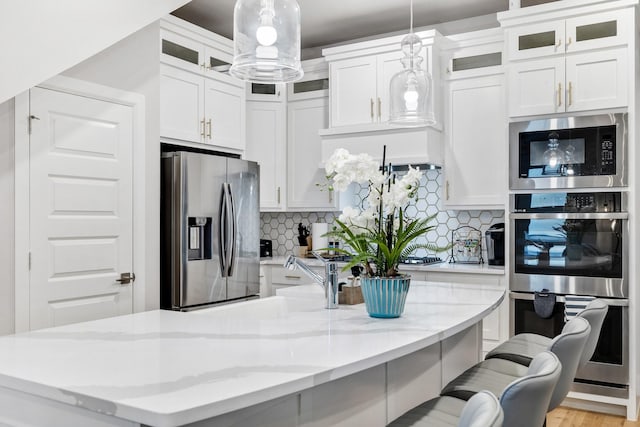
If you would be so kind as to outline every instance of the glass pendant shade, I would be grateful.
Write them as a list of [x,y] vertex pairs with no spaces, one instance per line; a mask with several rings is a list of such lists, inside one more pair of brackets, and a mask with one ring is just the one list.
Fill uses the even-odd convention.
[[421,68],[423,59],[420,53],[423,47],[421,39],[413,33],[413,6],[411,2],[411,24],[410,33],[401,40],[401,48],[404,56],[401,60],[404,69],[393,76],[390,82],[390,103],[389,124],[406,127],[414,127],[427,126],[435,124],[435,117],[431,107],[431,94],[432,80],[430,74]]
[[235,77],[247,81],[261,83],[281,83],[295,81],[304,76],[300,60],[301,41],[300,36],[300,9],[296,0],[237,0],[234,11],[234,60],[229,72]]

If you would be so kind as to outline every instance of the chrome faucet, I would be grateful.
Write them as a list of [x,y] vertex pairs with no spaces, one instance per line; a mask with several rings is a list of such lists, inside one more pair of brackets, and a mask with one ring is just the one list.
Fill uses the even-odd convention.
[[298,258],[291,254],[284,263],[284,267],[290,270],[294,270],[298,267],[308,276],[314,280],[318,284],[324,288],[326,301],[325,308],[328,309],[338,309],[338,272],[337,263],[334,261],[330,261],[322,257],[319,253],[312,251],[311,253],[318,259],[324,263],[325,271],[325,277],[323,277],[309,268],[309,267]]

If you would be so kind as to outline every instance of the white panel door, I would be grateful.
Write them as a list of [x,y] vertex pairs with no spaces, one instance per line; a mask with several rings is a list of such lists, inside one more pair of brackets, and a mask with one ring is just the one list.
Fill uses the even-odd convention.
[[[503,209],[507,187],[507,127],[504,103],[504,89],[503,76],[489,76],[451,81],[449,85],[449,95],[447,99],[447,123],[448,133],[445,154],[445,183],[443,205],[449,209]],[[487,170],[487,165],[494,170]]]
[[558,113],[565,111],[565,58],[561,57],[525,61],[510,64],[508,74],[509,78],[508,91],[509,113],[511,117]]
[[168,66],[162,65],[160,76],[160,135],[164,137],[198,143],[204,141],[205,128],[204,105],[204,78],[196,74]]
[[288,108],[287,162],[288,176],[287,207],[296,210],[310,210],[314,211],[323,210],[333,211],[338,209],[338,202],[333,193],[318,185],[326,183],[325,170],[320,167],[321,151],[321,140],[317,130],[327,128],[327,97],[290,102]]
[[285,183],[286,174],[285,159],[286,141],[285,106],[284,102],[258,101],[247,101],[247,145],[244,158],[258,162],[260,166],[260,211],[284,210]]
[[[377,121],[383,123],[389,121],[390,93],[390,82],[393,76],[404,69],[400,60],[403,56],[402,52],[395,50],[395,51],[384,54],[377,55],[377,88],[376,111]],[[426,65],[424,62],[424,49],[423,51],[423,61],[420,65],[424,71]]]
[[240,87],[220,80],[206,79],[205,84],[205,92],[206,136],[205,143],[211,144],[222,147],[238,150],[244,150],[246,145],[245,136],[246,129],[245,114],[245,101],[246,97],[244,85]]
[[376,87],[377,83],[376,72],[376,55],[337,61],[330,63],[330,92],[331,106],[330,127],[375,123],[376,119]]
[[30,142],[30,242],[31,260],[30,283],[30,329],[35,329],[131,313],[132,309],[132,284],[119,284],[120,273],[133,273],[132,234],[132,172],[133,112],[131,107],[34,87],[31,92],[31,113],[40,120],[34,120]]
[[624,107],[628,105],[627,62],[627,47],[612,49],[569,55],[566,58],[567,111],[578,111]]

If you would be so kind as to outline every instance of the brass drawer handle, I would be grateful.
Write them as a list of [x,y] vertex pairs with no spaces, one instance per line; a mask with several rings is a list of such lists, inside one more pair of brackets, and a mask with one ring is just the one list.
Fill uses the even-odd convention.
[[288,279],[301,279],[301,276],[285,275],[285,278]]

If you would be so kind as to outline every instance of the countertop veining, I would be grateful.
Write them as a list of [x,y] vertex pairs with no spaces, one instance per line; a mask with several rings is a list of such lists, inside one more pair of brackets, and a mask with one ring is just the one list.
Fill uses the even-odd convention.
[[504,289],[488,286],[434,283],[414,281],[411,286],[403,316],[397,319],[373,319],[367,315],[364,305],[342,306],[336,310],[323,310],[324,298],[320,295],[303,298],[279,296],[185,313],[159,310],[0,337],[0,387],[154,426],[174,426],[208,418],[296,392],[361,371],[405,355],[449,337],[476,323],[499,305],[504,296]]

